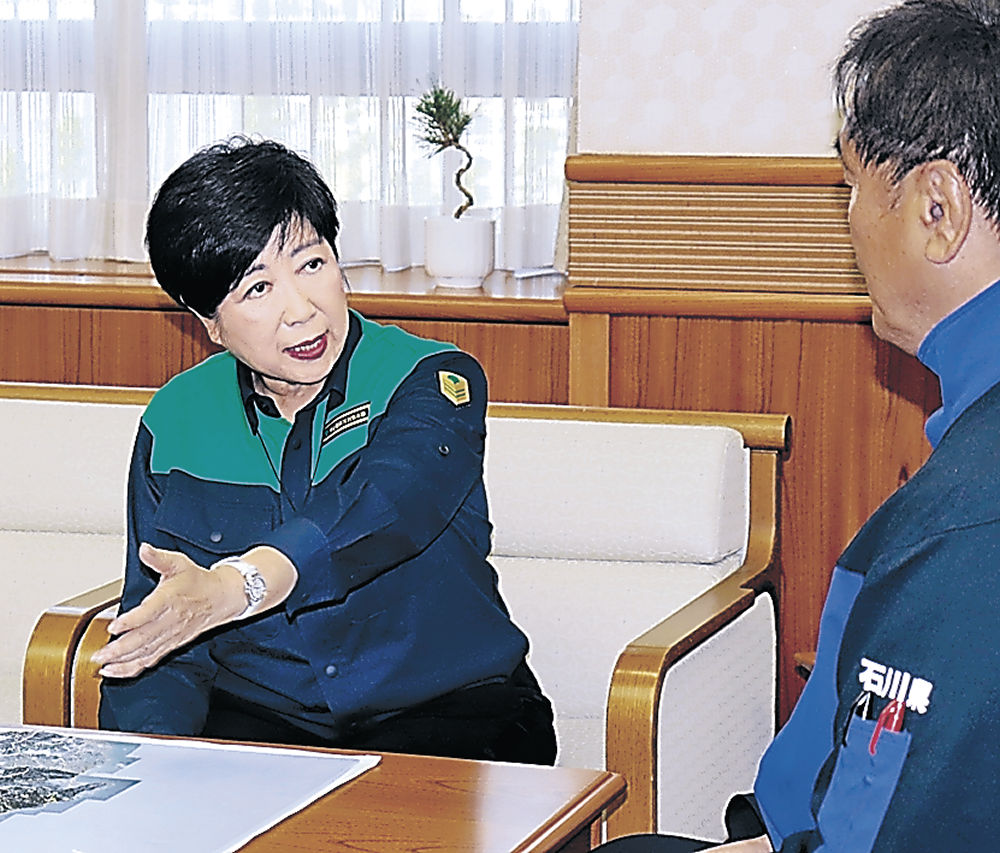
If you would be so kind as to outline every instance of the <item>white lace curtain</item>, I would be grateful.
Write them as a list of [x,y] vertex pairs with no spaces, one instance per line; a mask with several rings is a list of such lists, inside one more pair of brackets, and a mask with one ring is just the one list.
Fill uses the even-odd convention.
[[470,182],[479,213],[498,220],[498,266],[509,270],[551,265],[561,198],[576,57],[577,0],[126,0],[0,0],[0,243],[0,256],[42,251],[60,259],[91,258],[143,259],[142,225],[151,194],[169,171],[199,147],[238,132],[274,138],[311,157],[332,186],[343,211],[341,255],[346,262],[377,262],[392,270],[423,262],[422,219],[451,209],[461,201],[451,182],[459,161],[450,152],[430,158],[415,140],[413,116],[416,97],[435,81],[454,89],[476,113],[466,141],[475,157]]

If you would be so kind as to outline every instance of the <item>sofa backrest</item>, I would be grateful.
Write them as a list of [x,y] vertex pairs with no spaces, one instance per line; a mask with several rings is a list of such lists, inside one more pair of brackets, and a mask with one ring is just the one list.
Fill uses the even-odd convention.
[[3,487],[0,491],[0,529],[7,530],[116,534],[124,533],[125,488],[130,451],[143,408],[142,404],[0,398],[0,468],[3,472]]
[[[489,415],[485,475],[495,530],[494,554],[509,556],[713,563],[745,546],[747,522],[748,451],[734,428],[663,423],[619,423],[523,416],[531,407],[517,407],[522,416],[512,416],[503,406],[494,404]],[[0,529],[116,534],[124,531],[125,488],[130,450],[144,405],[133,402],[0,398],[0,468],[4,473],[4,488],[0,490]]]
[[584,411],[579,420],[532,417],[531,407],[520,407],[507,416],[502,406],[493,405],[488,423],[485,476],[494,527],[493,552],[496,556],[715,564],[746,547],[749,511],[749,453],[739,432],[733,428],[670,423],[616,422],[588,419]]

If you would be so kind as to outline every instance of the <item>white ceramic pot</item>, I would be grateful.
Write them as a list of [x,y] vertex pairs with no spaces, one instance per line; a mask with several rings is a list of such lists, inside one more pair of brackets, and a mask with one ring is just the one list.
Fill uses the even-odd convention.
[[451,214],[425,218],[425,271],[437,280],[438,286],[452,288],[477,288],[481,286],[483,279],[494,270],[494,221],[483,217],[476,217],[467,214],[456,220]]

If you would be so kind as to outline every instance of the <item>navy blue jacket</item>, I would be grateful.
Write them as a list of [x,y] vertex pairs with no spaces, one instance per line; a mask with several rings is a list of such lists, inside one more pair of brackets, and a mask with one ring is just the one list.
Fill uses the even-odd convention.
[[487,385],[476,360],[449,345],[418,339],[394,327],[381,327],[352,312],[347,343],[321,394],[288,425],[269,401],[253,393],[247,369],[225,352],[175,377],[155,395],[142,419],[130,471],[127,563],[123,609],[134,607],[155,587],[156,578],[136,557],[139,542],[182,551],[202,566],[261,544],[278,548],[296,564],[300,580],[279,609],[210,633],[134,679],[102,683],[101,727],[196,735],[204,726],[213,687],[270,709],[297,726],[332,739],[346,724],[402,710],[455,689],[507,677],[525,657],[527,640],[509,619],[488,556],[491,532],[482,475]]
[[[996,744],[1000,743],[1000,631],[1000,359],[995,348],[1000,324],[1000,287],[996,284],[938,324],[921,346],[920,357],[942,377],[944,407],[929,420],[928,433],[936,447],[923,467],[870,518],[837,563],[822,615],[815,668],[791,717],[763,757],[754,791],[775,850],[838,853],[992,850],[1000,843],[1000,773],[997,769]],[[894,699],[904,708],[899,732],[880,728],[878,719]]]

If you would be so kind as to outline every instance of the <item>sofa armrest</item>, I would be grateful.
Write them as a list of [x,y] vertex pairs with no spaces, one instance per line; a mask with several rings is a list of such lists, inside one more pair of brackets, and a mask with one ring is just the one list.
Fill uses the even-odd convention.
[[815,651],[803,652],[804,651],[796,652],[793,656],[796,673],[805,681],[809,678],[815,666],[816,655]]
[[[629,786],[626,803],[609,817],[608,838],[640,832],[657,831],[658,789],[658,726],[660,699],[665,680],[672,665],[751,607],[758,595],[767,591],[777,601],[779,449],[752,449],[750,465],[750,525],[746,557],[741,568],[631,642],[619,657],[612,676],[608,702],[606,742],[606,767],[624,775]],[[720,816],[725,804],[719,803]]]
[[[80,667],[107,638],[106,628],[109,618],[106,611],[115,607],[121,596],[122,580],[116,580],[64,601],[46,610],[35,625],[25,653],[23,684],[22,717],[24,723],[57,726],[85,725],[83,720],[78,720],[78,702],[92,709],[93,720],[88,727],[96,727],[96,711],[99,700],[99,678],[92,664],[92,675],[85,681],[80,680]],[[102,622],[94,621],[104,613]]]
[[117,599],[105,608],[95,614],[83,633],[78,644],[72,671],[71,724],[74,728],[84,728],[95,729],[99,728],[98,718],[100,702],[100,686],[102,678],[99,674],[99,665],[92,660],[93,654],[108,642],[109,635],[107,627],[117,614],[118,604]]

